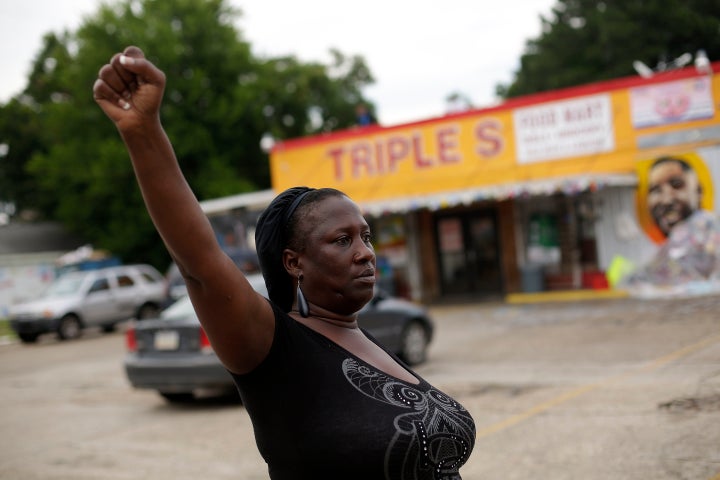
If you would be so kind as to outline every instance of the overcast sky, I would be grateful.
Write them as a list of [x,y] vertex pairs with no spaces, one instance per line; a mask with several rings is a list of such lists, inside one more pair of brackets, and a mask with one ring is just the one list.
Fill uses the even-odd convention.
[[[540,32],[540,15],[548,16],[556,0],[503,0],[496,2],[477,0],[447,0],[443,2],[420,0],[368,0],[350,3],[334,0],[229,0],[243,11],[238,26],[257,54],[270,56],[294,54],[304,61],[329,61],[328,49],[333,47],[348,55],[363,55],[377,82],[364,92],[377,106],[379,119],[385,126],[440,116],[446,111],[446,97],[455,90],[463,93],[479,108],[495,103],[495,84],[510,82],[527,39],[537,37]],[[24,88],[33,58],[39,51],[44,33],[77,28],[85,16],[95,13],[102,0],[1,0],[0,5],[0,49],[4,63],[0,77],[0,104]]]

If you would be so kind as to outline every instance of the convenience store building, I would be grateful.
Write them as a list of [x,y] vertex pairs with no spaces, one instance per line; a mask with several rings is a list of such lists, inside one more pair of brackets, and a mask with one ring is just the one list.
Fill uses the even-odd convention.
[[[656,74],[653,78],[631,77],[518,98],[491,108],[468,111],[392,127],[371,126],[277,143],[270,154],[272,193],[297,185],[338,188],[360,204],[373,231],[382,285],[395,293],[422,302],[468,298],[489,299],[516,292],[607,288],[605,272],[616,255],[640,262],[651,257],[663,240],[647,212],[643,196],[647,192],[646,175],[649,163],[662,156],[680,156],[696,166],[703,185],[702,208],[715,211],[718,199],[714,181],[720,178],[720,78],[688,68]],[[720,71],[720,62],[712,65],[714,73]]]

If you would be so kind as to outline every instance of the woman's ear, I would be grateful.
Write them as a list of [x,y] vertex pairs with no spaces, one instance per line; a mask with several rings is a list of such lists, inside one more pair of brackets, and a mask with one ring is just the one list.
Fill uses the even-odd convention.
[[290,276],[297,278],[301,271],[300,265],[300,261],[298,253],[291,249],[287,248],[283,250],[282,258],[284,267]]

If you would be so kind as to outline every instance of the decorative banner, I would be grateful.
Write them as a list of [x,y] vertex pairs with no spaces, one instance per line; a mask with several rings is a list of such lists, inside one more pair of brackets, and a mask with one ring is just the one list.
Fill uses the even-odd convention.
[[714,105],[710,77],[704,76],[690,79],[686,79],[630,89],[630,95],[632,124],[636,128],[665,125],[693,120],[713,118],[714,112]]

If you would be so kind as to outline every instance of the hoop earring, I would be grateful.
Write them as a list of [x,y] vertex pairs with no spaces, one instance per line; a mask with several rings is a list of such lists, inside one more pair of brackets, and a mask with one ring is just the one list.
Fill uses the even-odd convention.
[[298,311],[302,318],[307,318],[309,315],[309,307],[307,301],[302,292],[300,286],[302,279],[302,275],[298,275],[297,292],[297,297]]

